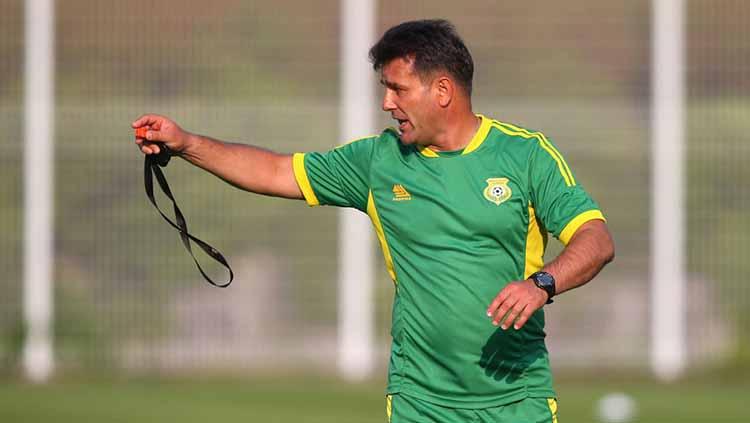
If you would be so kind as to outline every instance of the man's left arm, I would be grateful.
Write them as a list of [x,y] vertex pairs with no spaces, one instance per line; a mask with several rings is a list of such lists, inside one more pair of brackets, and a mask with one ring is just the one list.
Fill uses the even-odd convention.
[[[601,220],[595,219],[587,222],[577,229],[564,249],[557,258],[544,266],[542,270],[552,275],[555,280],[555,291],[556,295],[583,285],[597,275],[602,268],[614,259],[614,244],[606,223]],[[532,279],[510,282],[495,298],[487,310],[487,314],[496,326],[502,323],[502,329],[508,329],[515,320],[514,329],[520,329],[537,309],[542,307],[548,300],[548,293],[537,286]]]

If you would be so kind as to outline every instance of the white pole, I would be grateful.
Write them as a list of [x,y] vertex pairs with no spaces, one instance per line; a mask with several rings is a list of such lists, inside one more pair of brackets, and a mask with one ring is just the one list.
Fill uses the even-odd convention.
[[51,324],[53,311],[52,290],[53,227],[53,191],[52,182],[53,150],[53,109],[54,9],[53,0],[27,0],[25,18],[26,53],[25,58],[25,120],[24,195],[25,204],[24,233],[24,311],[26,326],[26,335],[23,353],[23,361],[26,377],[33,382],[44,382],[51,376],[53,368],[52,335]]
[[653,0],[652,92],[652,160],[651,295],[651,360],[652,370],[659,379],[666,381],[674,380],[682,374],[686,365],[685,323],[686,319],[685,294],[686,275],[685,260],[684,177],[683,173],[684,155],[684,107],[685,103],[684,26],[684,0]]
[[[364,214],[351,210],[340,211],[339,240],[338,366],[341,374],[345,379],[356,381],[366,378],[372,373],[374,366],[373,340],[374,336],[373,300],[374,276],[373,238],[371,224]],[[343,140],[347,141],[374,133],[375,96],[373,82],[373,72],[368,60],[367,52],[374,42],[375,14],[375,0],[341,0],[341,95],[340,132]]]

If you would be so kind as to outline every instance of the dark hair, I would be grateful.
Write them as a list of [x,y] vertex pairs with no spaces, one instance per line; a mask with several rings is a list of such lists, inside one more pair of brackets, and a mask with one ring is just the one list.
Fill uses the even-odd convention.
[[375,45],[369,50],[369,57],[376,71],[380,71],[386,64],[395,59],[400,58],[413,60],[413,67],[422,79],[436,71],[441,70],[447,71],[465,90],[467,94],[471,95],[474,65],[470,52],[452,24],[446,20],[437,19],[435,20],[421,20],[404,22],[389,29]]

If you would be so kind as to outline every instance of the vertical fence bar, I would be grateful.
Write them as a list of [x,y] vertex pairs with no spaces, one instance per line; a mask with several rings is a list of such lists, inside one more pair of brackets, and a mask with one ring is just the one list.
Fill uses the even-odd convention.
[[23,355],[24,370],[28,379],[35,382],[43,382],[49,379],[53,369],[52,332],[51,326],[53,310],[52,291],[53,225],[53,190],[52,186],[53,158],[53,98],[54,20],[54,0],[27,0],[25,16],[25,119],[24,190],[24,310],[26,333]]
[[685,71],[684,56],[684,0],[653,0],[652,39],[652,216],[651,241],[651,364],[654,375],[663,380],[673,380],[681,375],[686,365],[685,318],[685,288],[686,282],[685,257],[684,144]]
[[[374,367],[374,308],[373,304],[374,274],[373,239],[371,225],[367,218],[360,213],[342,209],[340,213],[339,235],[338,330],[338,365],[341,375],[348,380],[360,380],[370,375]],[[341,0],[341,97],[340,130],[342,140],[346,141],[374,133],[374,103],[375,99],[371,68],[366,54],[374,41],[375,15],[375,0]]]

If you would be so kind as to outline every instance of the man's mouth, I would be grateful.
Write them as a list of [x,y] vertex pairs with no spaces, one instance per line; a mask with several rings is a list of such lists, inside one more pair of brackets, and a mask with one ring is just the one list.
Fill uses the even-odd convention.
[[404,119],[397,119],[396,117],[396,119],[399,124],[398,128],[400,133],[404,133],[407,128],[410,124],[410,123],[408,120]]

